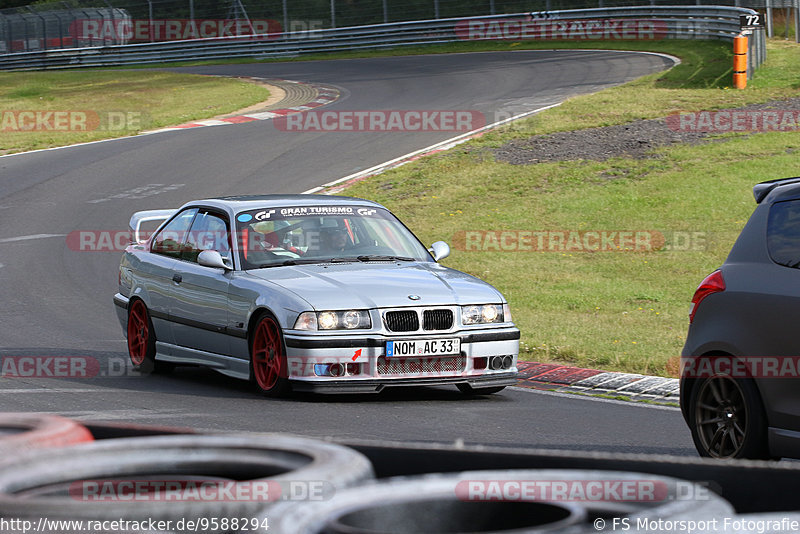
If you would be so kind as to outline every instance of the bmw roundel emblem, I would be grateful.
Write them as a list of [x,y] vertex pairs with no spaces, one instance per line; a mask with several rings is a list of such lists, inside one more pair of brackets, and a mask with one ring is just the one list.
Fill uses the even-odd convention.
[[415,295],[411,294],[413,295],[408,295],[408,299],[416,301],[421,299],[422,298],[418,295]]

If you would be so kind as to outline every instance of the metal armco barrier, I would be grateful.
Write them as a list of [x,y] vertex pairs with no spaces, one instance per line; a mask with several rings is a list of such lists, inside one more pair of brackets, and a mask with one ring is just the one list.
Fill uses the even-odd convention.
[[[153,63],[171,61],[206,60],[240,57],[259,59],[274,57],[292,57],[308,53],[387,48],[475,40],[621,40],[712,39],[732,40],[739,32],[739,15],[756,13],[744,8],[718,6],[644,6],[556,11],[407,22],[310,31],[297,34],[290,33],[121,45],[98,46],[14,53],[0,55],[0,69],[44,69]],[[751,38],[751,66],[755,69],[766,57],[764,31],[756,31]]]

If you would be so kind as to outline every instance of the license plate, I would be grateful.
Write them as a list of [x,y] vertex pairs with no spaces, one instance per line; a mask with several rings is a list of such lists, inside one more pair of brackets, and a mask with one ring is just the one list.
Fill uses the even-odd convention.
[[427,356],[448,356],[460,354],[460,338],[441,338],[437,339],[401,340],[386,342],[386,357]]

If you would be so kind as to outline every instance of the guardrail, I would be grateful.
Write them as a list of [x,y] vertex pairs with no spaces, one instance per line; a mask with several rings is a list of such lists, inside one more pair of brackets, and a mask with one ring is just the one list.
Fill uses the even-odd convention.
[[[136,44],[101,46],[14,53],[0,55],[0,69],[45,69],[134,64],[247,57],[258,59],[274,57],[292,57],[307,53],[387,48],[475,40],[610,40],[715,39],[732,40],[739,32],[739,15],[756,13],[752,9],[718,6],[644,6],[640,7],[600,8],[430,20],[319,30],[296,33],[268,34]],[[764,31],[756,31],[750,40],[748,75],[766,58]]]

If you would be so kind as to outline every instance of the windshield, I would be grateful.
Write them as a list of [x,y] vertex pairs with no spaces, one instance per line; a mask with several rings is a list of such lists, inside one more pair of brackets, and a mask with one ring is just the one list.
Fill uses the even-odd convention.
[[336,206],[290,206],[246,211],[237,214],[237,233],[240,244],[240,259],[243,269],[250,269],[308,263],[320,263],[344,261],[433,261],[426,249],[412,233],[395,217],[385,209],[342,205]]

